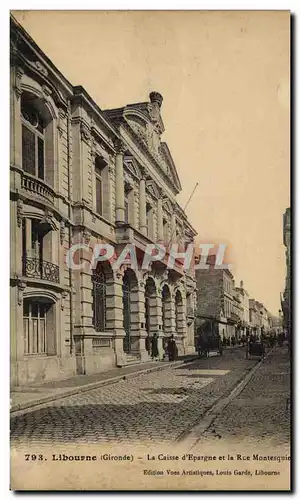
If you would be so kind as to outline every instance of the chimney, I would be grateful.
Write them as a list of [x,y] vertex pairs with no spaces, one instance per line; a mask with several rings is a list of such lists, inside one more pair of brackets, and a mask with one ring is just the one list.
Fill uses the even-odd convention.
[[152,91],[149,95],[150,100],[152,104],[157,104],[160,109],[163,101],[163,98],[161,94],[155,91]]
[[240,282],[240,288],[243,289],[244,288],[244,284],[242,280]]

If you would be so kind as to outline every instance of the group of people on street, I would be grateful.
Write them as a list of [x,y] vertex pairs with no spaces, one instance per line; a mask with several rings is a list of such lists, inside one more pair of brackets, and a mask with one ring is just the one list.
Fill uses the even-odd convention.
[[[168,357],[169,361],[174,361],[177,359],[178,355],[178,350],[175,339],[174,340],[174,335],[171,335],[167,340],[167,342],[165,342],[164,350],[165,354],[164,357]],[[154,333],[151,339],[151,355],[152,359],[156,359],[159,357],[158,342],[158,337],[157,333]]]

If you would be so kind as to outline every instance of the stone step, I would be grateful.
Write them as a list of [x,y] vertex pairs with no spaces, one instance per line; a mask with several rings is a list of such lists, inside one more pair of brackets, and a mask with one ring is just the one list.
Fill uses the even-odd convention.
[[126,354],[126,365],[132,365],[141,363],[141,361],[139,357],[134,355],[128,354]]

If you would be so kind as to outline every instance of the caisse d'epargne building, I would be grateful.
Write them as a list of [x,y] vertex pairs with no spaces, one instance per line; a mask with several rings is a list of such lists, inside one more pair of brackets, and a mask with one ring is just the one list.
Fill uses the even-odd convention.
[[[181,186],[169,148],[161,139],[164,129],[161,113],[162,95],[151,91],[148,101],[103,112],[82,87],[70,84],[18,23],[11,18],[11,65],[10,98],[11,125],[10,170],[11,267],[10,271],[11,301],[11,382],[14,387],[34,381],[46,381],[78,374],[90,374],[135,362],[143,362],[149,360],[149,341],[154,332],[158,335],[158,348],[162,352],[164,339],[174,333],[180,354],[194,352],[195,278],[193,268],[186,271],[178,265],[168,270],[165,259],[152,263],[148,271],[122,266],[115,271],[108,262],[99,263],[95,269],[83,265],[81,269],[71,269],[65,260],[70,247],[79,243],[90,248],[103,241],[113,246],[119,254],[129,242],[135,246],[139,265],[149,243],[175,241],[184,245],[193,241],[196,234],[176,200]],[[77,264],[88,260],[87,253],[81,249],[77,253]]]

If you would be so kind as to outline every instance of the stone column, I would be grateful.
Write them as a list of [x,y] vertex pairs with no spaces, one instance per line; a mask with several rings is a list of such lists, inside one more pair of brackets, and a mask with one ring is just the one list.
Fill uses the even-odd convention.
[[124,151],[124,147],[120,141],[116,145],[116,156],[115,167],[116,175],[115,179],[116,199],[116,224],[120,224],[120,225],[124,224],[125,218],[124,192],[124,172],[123,163]]
[[112,274],[107,278],[106,287],[106,326],[108,331],[113,333],[113,345],[115,353],[117,366],[123,366],[125,363],[125,355],[123,349],[123,341],[125,334],[123,324],[123,305],[122,278],[122,274],[118,272]]
[[175,337],[176,333],[175,310],[175,304],[173,295],[171,295],[171,297],[166,300],[165,305],[166,316],[165,323],[165,336],[168,337],[173,334]]
[[145,177],[140,178],[139,194],[139,198],[140,204],[139,208],[140,216],[140,230],[142,234],[147,235],[147,230],[146,209],[146,192],[145,181]]
[[187,337],[186,339],[187,332],[187,328],[186,305],[186,296],[181,292],[181,302],[176,304],[175,301],[175,315],[176,337],[176,341],[178,345],[178,350],[179,354],[185,354],[185,349],[187,345]]
[[164,240],[163,223],[163,203],[161,198],[159,198],[157,204],[157,237],[158,241],[162,241]]
[[171,218],[171,243],[176,241],[176,217],[174,212],[173,211]]
[[162,329],[162,302],[161,293],[157,293],[157,295],[150,299],[150,334],[151,336],[156,332],[158,336],[158,346],[159,358],[162,359],[164,354],[163,341],[164,333]]
[[131,350],[132,354],[140,356],[141,361],[144,361],[148,359],[148,353],[146,349],[145,340],[147,336],[146,328],[145,309],[145,284],[143,281],[139,281],[137,287],[131,291],[131,330],[130,334],[131,342]]

